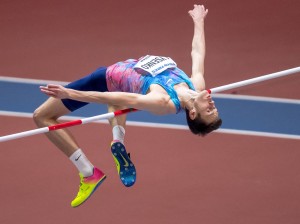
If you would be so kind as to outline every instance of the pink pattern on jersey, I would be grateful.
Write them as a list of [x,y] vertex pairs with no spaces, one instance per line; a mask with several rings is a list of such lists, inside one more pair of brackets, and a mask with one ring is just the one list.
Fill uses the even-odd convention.
[[128,59],[128,60],[121,62],[116,63],[108,67],[106,73],[107,86],[109,91],[112,92],[122,92],[141,93],[142,91],[142,87],[145,81],[144,76],[136,72],[133,67],[136,63],[139,60],[132,59]]

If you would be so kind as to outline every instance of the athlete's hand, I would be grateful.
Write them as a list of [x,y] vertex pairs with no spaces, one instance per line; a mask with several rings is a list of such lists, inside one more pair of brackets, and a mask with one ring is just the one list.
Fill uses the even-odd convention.
[[57,98],[59,99],[63,99],[68,98],[68,89],[60,85],[50,84],[46,85],[48,86],[40,86],[40,91],[51,97]]
[[194,22],[198,22],[203,21],[206,16],[208,13],[208,9],[204,9],[206,8],[202,5],[194,5],[194,9],[189,11],[190,12],[188,12],[190,16],[191,16],[194,21]]

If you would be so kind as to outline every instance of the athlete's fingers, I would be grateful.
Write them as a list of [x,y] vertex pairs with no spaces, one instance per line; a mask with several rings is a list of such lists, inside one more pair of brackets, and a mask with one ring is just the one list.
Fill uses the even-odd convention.
[[52,90],[45,86],[40,86],[40,88],[41,92],[42,92],[47,95],[53,97],[57,97],[57,92]]
[[52,84],[48,84],[47,87],[50,89],[60,89],[61,87],[61,85]]
[[54,92],[46,87],[41,86],[40,89],[42,92],[49,94],[49,93],[53,93]]

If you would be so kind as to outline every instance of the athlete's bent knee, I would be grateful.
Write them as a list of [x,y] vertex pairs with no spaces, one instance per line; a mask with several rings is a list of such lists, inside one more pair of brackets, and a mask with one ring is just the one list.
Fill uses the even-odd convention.
[[41,115],[39,108],[35,110],[33,114],[33,119],[36,125],[39,126],[43,126],[43,123],[44,117],[42,116]]
[[37,108],[34,112],[33,115],[33,119],[35,123],[38,127],[42,127],[50,125],[54,123],[56,123],[57,119],[52,117],[50,117],[46,115],[45,114],[41,108]]

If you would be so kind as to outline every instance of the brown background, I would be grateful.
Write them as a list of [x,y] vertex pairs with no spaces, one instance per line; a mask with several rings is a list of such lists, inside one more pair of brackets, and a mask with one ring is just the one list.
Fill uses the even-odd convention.
[[[128,127],[126,143],[138,170],[137,184],[129,189],[122,186],[118,178],[109,149],[111,134],[106,124],[91,124],[72,128],[82,147],[94,164],[102,168],[109,177],[88,202],[78,209],[72,209],[69,204],[77,192],[78,182],[76,171],[68,160],[49,143],[43,135],[1,143],[0,223],[132,223],[204,223],[208,224],[257,223],[300,223],[299,160],[299,140],[291,140],[215,133],[205,138],[194,137],[188,131],[134,127]],[[187,13],[192,8],[194,3],[205,4],[209,11],[205,26],[207,44],[206,75],[207,87],[214,87],[290,68],[299,66],[300,50],[299,12],[300,2],[296,0],[226,1],[199,1],[181,0],[165,1],[125,0],[121,1],[63,0],[42,1],[0,0],[0,75],[39,79],[70,81],[85,75],[101,65],[108,65],[119,60],[150,54],[171,56],[189,74],[191,70],[190,52],[193,29],[192,22]],[[238,93],[242,94],[299,99],[300,95],[298,74],[238,89]],[[0,117],[1,135],[35,128],[31,119],[8,117]]]

